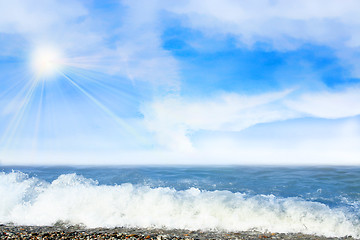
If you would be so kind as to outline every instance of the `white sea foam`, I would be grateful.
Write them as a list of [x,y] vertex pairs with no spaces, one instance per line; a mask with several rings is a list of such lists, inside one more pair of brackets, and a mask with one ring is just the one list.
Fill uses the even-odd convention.
[[72,224],[83,224],[88,227],[112,227],[117,226],[170,228],[241,231],[248,230],[254,230],[276,232],[299,232],[329,236],[339,236],[351,235],[355,237],[360,237],[359,222],[356,216],[349,214],[343,209],[332,209],[323,204],[304,200],[297,198],[278,198],[272,195],[266,195],[251,196],[241,193],[234,193],[226,191],[203,191],[193,188],[181,192],[170,188],[153,188],[128,184],[113,186],[99,185],[96,181],[74,174],[62,175],[49,184],[36,178],[30,178],[25,174],[18,172],[7,173],[0,173],[0,223],[5,224],[10,222],[20,225],[51,225],[59,221],[68,222]]

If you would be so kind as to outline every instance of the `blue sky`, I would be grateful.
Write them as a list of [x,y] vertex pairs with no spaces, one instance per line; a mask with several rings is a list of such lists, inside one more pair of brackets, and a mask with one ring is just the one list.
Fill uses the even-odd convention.
[[360,154],[360,22],[358,18],[360,6],[359,1],[321,0],[314,1],[306,0],[243,0],[175,1],[153,0],[126,1],[116,0],[99,1],[65,0],[26,0],[0,1],[0,160],[5,164],[359,164]]

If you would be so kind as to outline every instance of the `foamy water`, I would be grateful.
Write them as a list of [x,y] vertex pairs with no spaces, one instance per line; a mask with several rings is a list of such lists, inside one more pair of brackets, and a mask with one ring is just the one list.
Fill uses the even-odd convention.
[[137,227],[176,228],[195,230],[214,230],[241,231],[254,230],[276,232],[298,232],[338,237],[349,235],[360,238],[360,229],[359,216],[345,207],[341,206],[330,207],[324,203],[309,201],[299,197],[278,197],[272,194],[253,194],[220,190],[202,190],[194,187],[182,190],[168,187],[151,187],[145,184],[134,184],[126,183],[109,185],[101,184],[94,180],[75,174],[63,174],[51,181],[47,181],[19,172],[1,172],[0,177],[0,224],[13,223],[20,225],[52,225],[59,221],[67,222],[71,224],[82,224],[88,227],[113,227],[118,226]]

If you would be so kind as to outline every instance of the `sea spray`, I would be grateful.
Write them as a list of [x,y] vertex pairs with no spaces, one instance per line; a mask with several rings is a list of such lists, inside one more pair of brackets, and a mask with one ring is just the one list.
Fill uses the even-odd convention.
[[35,177],[30,177],[23,173],[14,171],[9,173],[0,173],[0,223],[5,224],[11,222],[18,225],[52,225],[59,221],[74,224],[82,224],[88,227],[113,227],[118,226],[131,227],[174,228],[196,230],[210,230],[243,231],[254,230],[276,232],[300,232],[304,233],[338,237],[349,235],[360,237],[359,223],[358,216],[342,207],[330,207],[322,203],[309,201],[298,197],[283,198],[272,195],[252,195],[239,192],[201,190],[197,188],[191,188],[184,190],[178,190],[168,187],[150,187],[145,185],[125,183],[118,185],[101,185],[96,181],[74,174],[63,174],[51,182],[46,182]]

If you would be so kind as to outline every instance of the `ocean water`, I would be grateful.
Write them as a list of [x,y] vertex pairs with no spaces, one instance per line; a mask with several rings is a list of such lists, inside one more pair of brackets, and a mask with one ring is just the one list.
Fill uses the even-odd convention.
[[261,167],[257,166],[195,167],[161,167],[30,167],[0,167],[0,224],[33,225],[52,225],[56,223],[81,224],[87,227],[110,227],[121,226],[128,227],[175,228],[197,230],[244,231],[255,230],[267,232],[297,232],[338,237],[349,235],[360,239],[360,167]]

